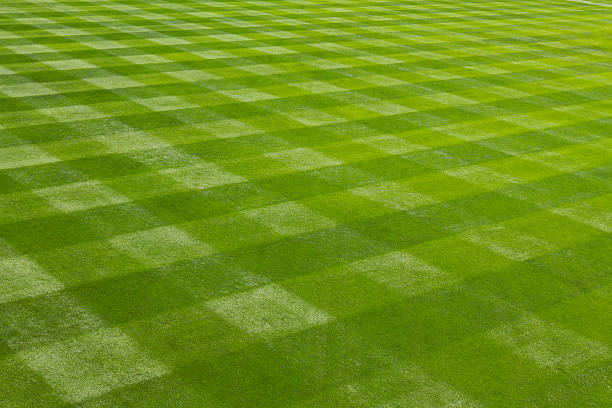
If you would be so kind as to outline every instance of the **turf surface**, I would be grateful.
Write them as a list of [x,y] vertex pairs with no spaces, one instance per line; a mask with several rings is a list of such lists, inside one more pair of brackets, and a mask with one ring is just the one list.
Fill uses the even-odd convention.
[[279,1],[0,0],[0,407],[469,407],[566,408],[607,407],[611,402],[612,182],[612,8],[603,1],[361,1],[297,0]]

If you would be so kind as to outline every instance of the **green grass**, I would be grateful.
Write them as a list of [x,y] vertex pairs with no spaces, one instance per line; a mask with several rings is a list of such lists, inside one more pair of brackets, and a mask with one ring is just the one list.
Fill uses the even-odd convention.
[[612,402],[612,326],[609,317],[612,300],[612,3],[575,0],[510,1],[263,0],[259,1],[151,0],[0,0],[0,408],[198,407],[605,408]]

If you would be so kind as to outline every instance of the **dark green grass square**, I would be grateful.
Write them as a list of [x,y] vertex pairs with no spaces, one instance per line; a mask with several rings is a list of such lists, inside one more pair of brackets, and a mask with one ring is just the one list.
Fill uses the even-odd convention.
[[7,406],[18,406],[23,405],[35,408],[42,408],[52,406],[60,406],[65,405],[59,396],[55,394],[53,388],[48,385],[42,377],[28,368],[24,362],[14,358],[8,358],[0,361],[0,403]]
[[[358,333],[338,325],[331,325],[288,336],[269,343],[257,343],[235,353],[230,353],[214,361],[198,363],[181,370],[180,375],[185,378],[204,372],[208,380],[204,383],[212,400],[217,404],[227,406],[246,407],[252,404],[263,404],[274,407],[286,406],[314,396],[336,384],[341,384],[356,379],[388,364],[383,353],[372,353],[367,342],[361,340]],[[353,364],[346,364],[349,357]],[[271,388],[266,384],[276,384]],[[329,357],[321,359],[323,355]]]
[[462,144],[458,144],[438,149],[437,150],[441,154],[450,158],[452,158],[448,161],[454,164],[458,163],[462,166],[475,164],[488,161],[492,161],[502,159],[509,156],[500,149],[492,149],[486,146],[482,146],[478,144],[470,143],[464,143]]
[[478,336],[474,338],[448,347],[439,352],[421,359],[423,365],[428,372],[460,392],[492,406],[529,406],[545,389],[544,385],[551,382],[552,378],[530,361],[518,358],[508,350],[489,339]]
[[364,119],[357,122],[360,124],[370,128],[380,133],[390,133],[390,134],[407,131],[421,127],[415,115],[410,116],[404,115],[394,115],[390,117],[380,117],[369,119]]
[[427,172],[428,168],[426,164],[418,163],[412,160],[412,154],[404,156],[388,156],[361,162],[353,164],[352,167],[358,170],[374,177],[381,181],[388,180],[407,178]]
[[556,279],[548,270],[525,264],[521,264],[482,275],[469,281],[469,284],[482,290],[491,292],[501,299],[510,304],[517,306],[526,311],[535,312],[554,305],[559,302],[572,298],[580,293],[579,289]]
[[57,162],[38,165],[4,170],[4,174],[19,183],[30,189],[35,189],[59,185],[86,181],[87,177],[66,162]]
[[40,218],[59,214],[61,212],[53,207],[46,201],[37,195],[27,192],[12,194],[0,195],[0,204],[3,209],[0,215],[0,224],[11,223],[17,222],[25,219]]
[[269,228],[243,216],[231,214],[226,216],[208,218],[204,220],[182,225],[182,229],[193,236],[221,251],[227,251],[242,247],[257,245],[269,241],[273,241],[282,237]]
[[102,184],[125,196],[133,200],[143,200],[149,197],[168,195],[182,189],[180,185],[174,180],[167,176],[156,172],[148,172],[143,174],[139,174],[110,179]]
[[[354,316],[347,324],[359,330],[363,335],[377,346],[404,358],[416,359],[430,353],[513,319],[517,317],[517,312],[511,308],[482,295],[467,286],[434,291],[398,302],[372,309]],[[395,336],[387,336],[388,331],[404,334]]]
[[181,149],[191,154],[195,154],[205,160],[217,161],[226,160],[283,150],[287,150],[295,146],[280,137],[278,137],[273,134],[261,134],[233,138],[229,139],[214,139],[181,146]]
[[561,281],[584,290],[594,290],[612,283],[612,278],[609,272],[609,266],[612,261],[612,242],[609,237],[598,237],[584,243],[547,254],[529,261],[534,267],[547,271]]
[[99,207],[74,213],[73,218],[89,229],[96,232],[97,236],[102,239],[121,234],[125,234],[154,228],[164,226],[164,223],[143,208],[134,203],[121,204],[103,207]]
[[422,243],[408,249],[408,251],[424,261],[456,276],[462,278],[478,277],[479,275],[483,275],[485,280],[489,273],[494,273],[499,270],[511,270],[515,263],[507,258],[495,253],[488,249],[457,237],[455,235],[432,241]]
[[169,194],[143,200],[139,201],[139,205],[165,223],[174,224],[207,217],[223,213],[231,210],[234,207],[224,202],[222,197],[216,200],[212,195],[207,195],[202,192],[189,192]]
[[28,298],[5,304],[0,307],[0,337],[5,340],[13,352],[68,339],[83,333],[101,328],[102,323],[99,319],[84,308],[78,306],[77,300],[61,292],[43,296]]
[[430,228],[451,233],[457,233],[468,229],[503,221],[510,218],[515,218],[536,211],[537,207],[520,200],[514,199],[495,192],[465,197],[451,201],[415,209],[408,211],[412,216],[431,226]]
[[68,215],[57,215],[53,216],[8,224],[0,226],[0,235],[2,239],[22,253],[33,253],[37,252],[75,244],[83,241],[94,240],[100,237],[91,227],[83,223],[79,217]]
[[117,324],[150,317],[175,309],[179,309],[201,304],[202,302],[215,297],[219,297],[234,291],[244,290],[258,283],[258,278],[249,275],[237,268],[224,256],[212,256],[193,260],[184,261],[161,268],[145,270],[92,282],[69,288],[66,293],[81,300],[89,309],[109,323]]
[[545,207],[557,207],[562,205],[584,200],[612,192],[612,187],[594,179],[582,177],[578,174],[562,174],[530,183],[513,186],[503,190],[503,193],[529,201]]
[[400,249],[426,241],[441,237],[444,233],[444,229],[430,222],[422,217],[415,216],[406,212],[400,213],[393,213],[354,222],[348,225],[362,234],[380,242],[383,242],[393,248]]
[[382,303],[387,303],[399,298],[397,294],[383,285],[358,273],[347,272],[341,268],[333,268],[322,272],[310,274],[285,282],[283,286],[303,299],[336,317],[349,316],[364,310],[378,306]]
[[122,328],[124,332],[136,339],[139,343],[149,354],[162,361],[172,364],[177,364],[185,366],[204,360],[211,361],[221,359],[223,355],[246,346],[250,342],[256,340],[245,335],[218,316],[200,306],[196,305],[169,311],[140,320],[128,322]]
[[62,248],[34,255],[32,259],[48,273],[56,279],[68,286],[77,285],[84,282],[106,278],[117,275],[126,274],[144,268],[141,263],[118,250],[114,248],[106,241],[95,241]]
[[418,193],[422,193],[429,197],[435,198],[441,201],[446,201],[472,195],[485,194],[486,190],[479,185],[462,180],[458,178],[449,176],[443,173],[434,173],[432,174],[427,174],[406,180],[406,182],[410,189]]
[[344,164],[336,166],[332,166],[314,170],[310,173],[325,181],[325,183],[333,185],[336,189],[341,190],[353,188],[373,183],[382,179],[382,178],[364,170],[373,166],[368,161],[351,164]]
[[135,173],[143,171],[147,169],[145,165],[137,161],[132,159],[125,155],[116,154],[80,159],[67,162],[70,167],[86,175],[91,179],[103,179],[121,176]]
[[139,205],[168,224],[175,224],[209,217],[235,211],[251,208],[261,207],[283,201],[282,196],[263,189],[250,183],[237,183],[211,188],[206,190],[172,194],[139,201]]
[[491,139],[479,142],[479,144],[498,151],[505,152],[515,155],[518,155],[561,147],[568,144],[567,140],[555,136],[555,132],[563,132],[563,127],[555,129],[551,132],[547,130],[543,131],[530,132]]
[[353,143],[349,142],[335,145],[329,145],[321,147],[318,150],[327,156],[347,162],[359,161],[379,157],[382,155],[380,150],[362,143],[355,142]]
[[276,195],[281,196],[288,200],[298,200],[310,197],[328,193],[338,190],[338,187],[317,176],[316,172],[302,172],[273,177],[271,177],[252,182],[253,185],[261,188],[265,191],[269,191]]
[[357,219],[374,217],[391,212],[389,208],[381,204],[368,199],[364,197],[358,196],[349,192],[341,191],[341,192],[324,195],[317,197],[310,198],[301,202],[306,206],[332,219],[344,222],[349,222]]
[[244,269],[273,280],[287,279],[329,267],[382,253],[388,250],[388,247],[346,227],[341,226],[330,229],[283,239],[269,244],[264,244],[239,250],[230,254]]
[[586,292],[578,296],[574,296],[556,304],[552,307],[540,312],[543,317],[550,319],[568,328],[570,328],[601,343],[610,345],[612,339],[610,333],[612,333],[612,329],[610,321],[607,311],[611,307],[610,286],[607,286],[600,289]]

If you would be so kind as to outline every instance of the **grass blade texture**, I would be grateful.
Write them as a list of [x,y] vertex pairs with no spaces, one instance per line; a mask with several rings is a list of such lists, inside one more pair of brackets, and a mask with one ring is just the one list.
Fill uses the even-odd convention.
[[604,408],[612,405],[612,273],[612,4],[608,0],[406,1],[381,0],[0,0],[0,408],[202,408],[207,407],[282,408]]

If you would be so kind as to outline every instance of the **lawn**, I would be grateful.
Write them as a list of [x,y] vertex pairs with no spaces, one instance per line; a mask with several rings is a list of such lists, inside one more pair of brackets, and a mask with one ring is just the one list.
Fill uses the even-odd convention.
[[206,407],[283,408],[609,408],[612,398],[612,4],[607,0],[482,1],[434,0],[222,0],[0,0],[0,408],[202,408]]

